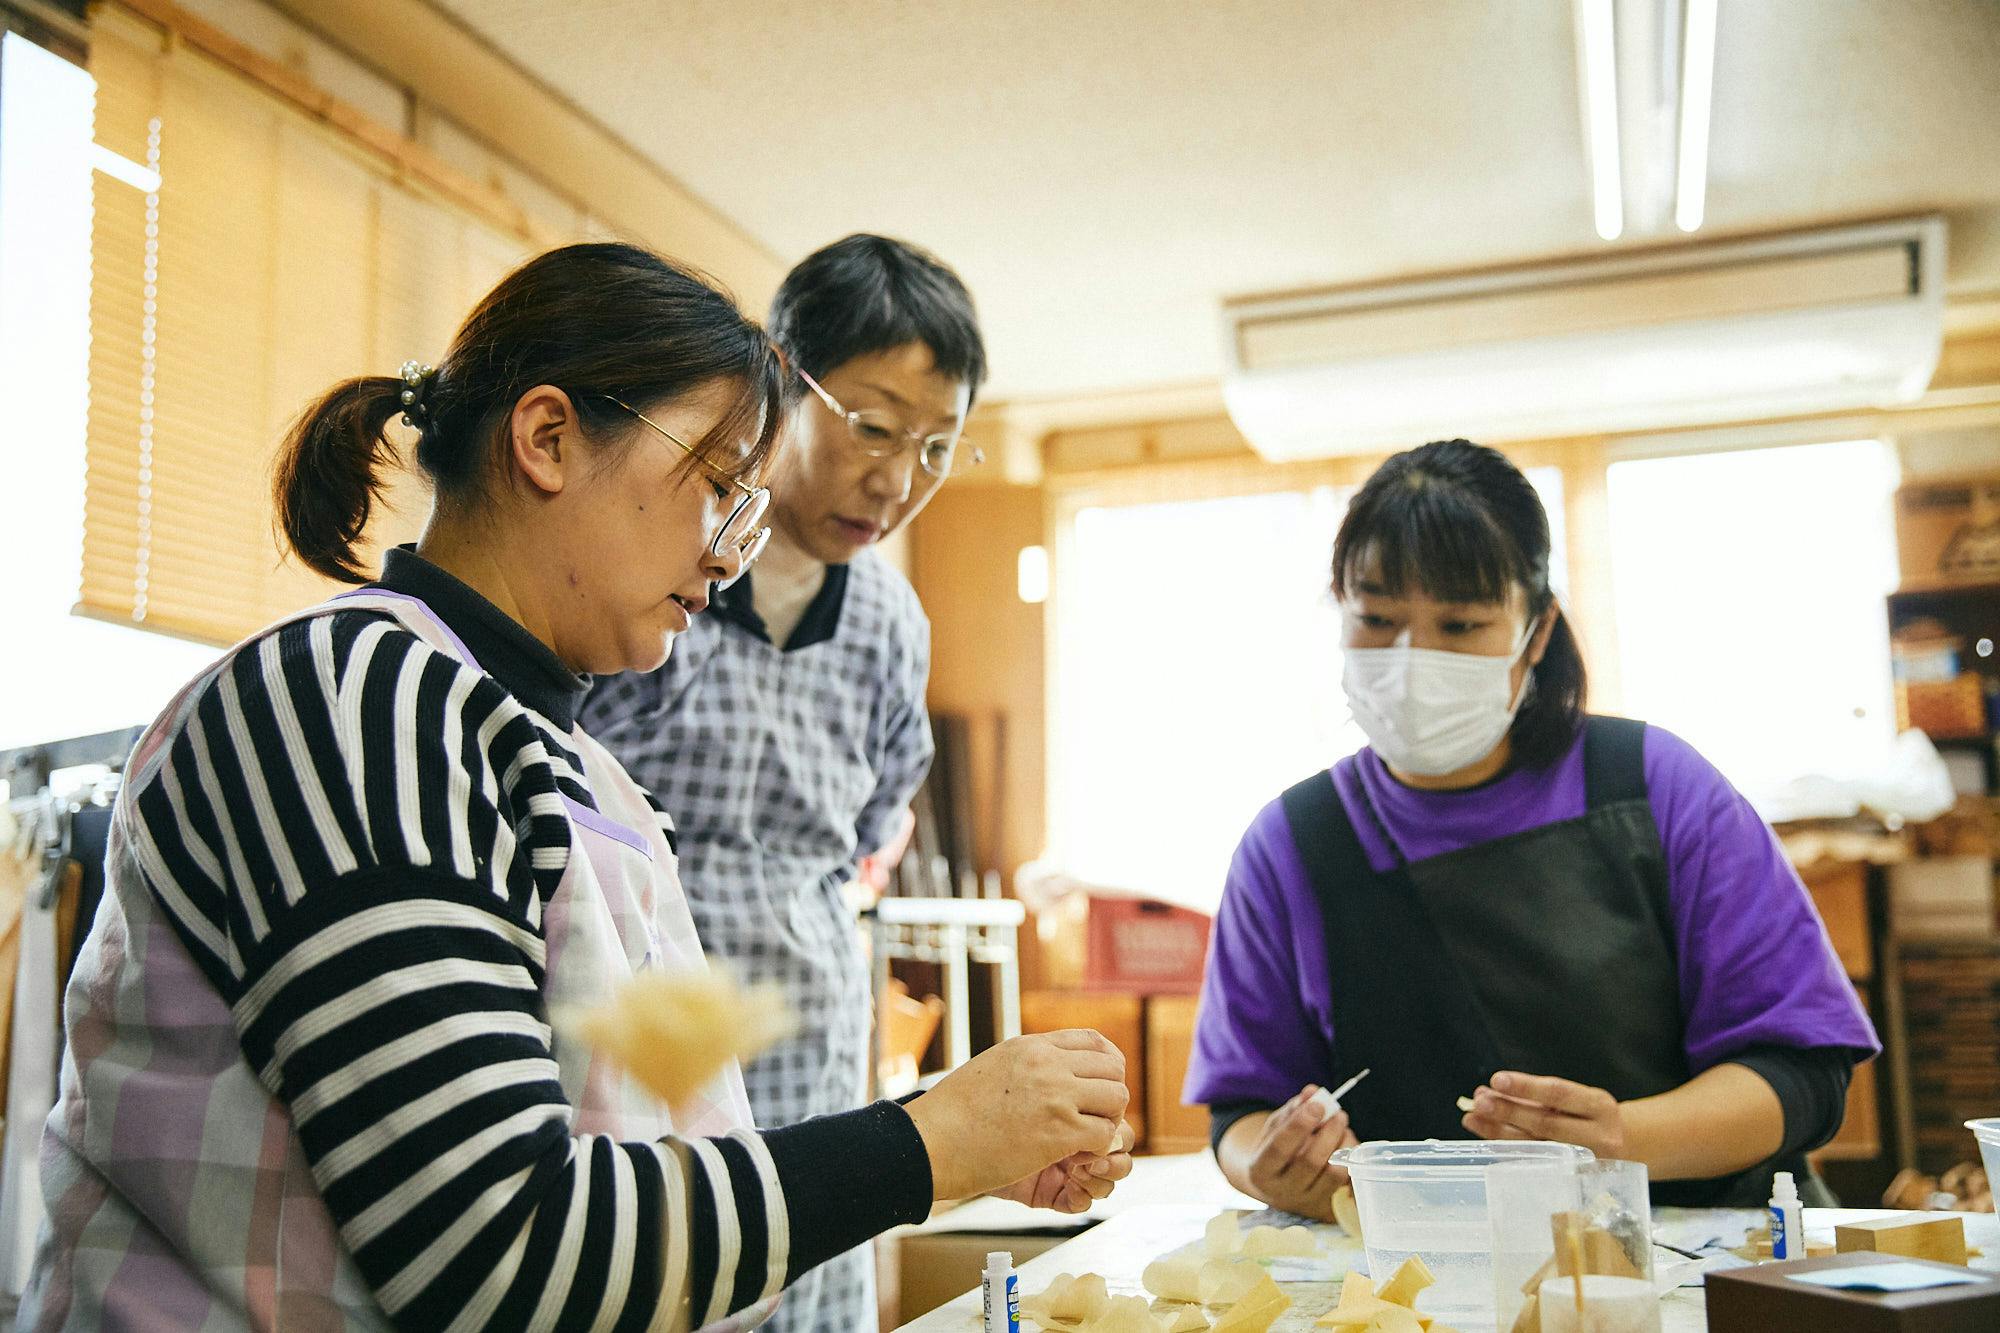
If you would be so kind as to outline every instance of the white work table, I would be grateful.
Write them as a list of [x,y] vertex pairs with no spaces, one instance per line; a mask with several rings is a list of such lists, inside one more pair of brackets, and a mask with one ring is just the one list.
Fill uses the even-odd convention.
[[[1144,1295],[1140,1274],[1151,1260],[1199,1240],[1207,1223],[1221,1210],[1246,1204],[1210,1165],[1205,1173],[1179,1159],[1166,1177],[1173,1189],[1165,1192],[1142,1183],[1140,1192],[1146,1195],[1070,1241],[1020,1266],[1019,1290],[1025,1295],[1042,1290],[1059,1273],[1103,1275],[1112,1294]],[[1294,1305],[1275,1324],[1271,1333],[1303,1333],[1337,1301],[1338,1282],[1283,1284]],[[978,1333],[981,1327],[980,1293],[975,1290],[904,1326],[900,1333]],[[1662,1298],[1663,1333],[1698,1333],[1707,1327],[1703,1290],[1685,1286]],[[1967,1240],[1985,1251],[1974,1267],[2000,1273],[2000,1221],[1992,1214],[1965,1214]],[[1886,1210],[1806,1209],[1805,1218],[1809,1240],[1831,1242],[1835,1224],[1892,1215]],[[1365,1272],[1364,1253],[1334,1227],[1315,1228],[1331,1251]],[[1678,1210],[1660,1210],[1655,1225],[1694,1215]],[[1175,1201],[1154,1201],[1163,1192]],[[1023,1329],[1036,1327],[1024,1317]]]

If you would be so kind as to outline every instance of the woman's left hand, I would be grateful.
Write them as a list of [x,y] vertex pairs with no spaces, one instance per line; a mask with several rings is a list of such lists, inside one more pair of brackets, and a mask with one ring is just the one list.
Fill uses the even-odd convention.
[[1627,1155],[1626,1128],[1622,1105],[1606,1090],[1562,1079],[1508,1071],[1495,1074],[1491,1086],[1482,1086],[1473,1095],[1474,1107],[1461,1121],[1467,1130],[1484,1139],[1557,1141],[1583,1146],[1602,1159],[1623,1159]]
[[1108,1196],[1119,1181],[1129,1176],[1134,1166],[1131,1151],[1136,1136],[1129,1124],[1121,1119],[1112,1152],[1105,1154],[1077,1153],[1003,1189],[993,1191],[991,1197],[1008,1199],[1030,1206],[1070,1214],[1085,1212],[1097,1201]]

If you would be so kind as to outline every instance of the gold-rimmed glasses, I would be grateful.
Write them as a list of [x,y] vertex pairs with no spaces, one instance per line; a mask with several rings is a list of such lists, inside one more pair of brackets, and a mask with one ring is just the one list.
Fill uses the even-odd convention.
[[733,551],[740,561],[735,574],[716,583],[718,590],[729,586],[742,576],[767,546],[771,535],[770,527],[761,523],[772,499],[768,488],[748,486],[738,479],[721,471],[679,437],[615,396],[605,394],[600,396],[624,410],[681,450],[709,475],[717,487],[719,496],[725,496],[733,490],[738,499],[710,542],[709,553],[717,559],[726,559]]
[[[877,458],[894,457],[907,447],[916,447],[920,464],[926,473],[941,480],[950,474],[955,464],[957,449],[962,433],[962,422],[949,431],[928,434],[904,428],[890,413],[876,409],[848,410],[808,373],[800,368],[797,373],[826,407],[846,424],[855,446],[867,456]],[[974,446],[969,463],[974,466],[983,461],[983,451]]]

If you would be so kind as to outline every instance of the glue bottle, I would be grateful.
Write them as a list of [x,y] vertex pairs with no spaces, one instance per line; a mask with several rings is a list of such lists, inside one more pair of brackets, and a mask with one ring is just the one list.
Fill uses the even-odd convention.
[[983,1333],[1019,1333],[1018,1275],[1013,1271],[1011,1252],[994,1252],[988,1254],[982,1283],[983,1299]]
[[1772,1257],[1778,1261],[1806,1258],[1806,1246],[1803,1233],[1801,1202],[1792,1173],[1780,1171],[1774,1176],[1774,1192],[1769,1202]]

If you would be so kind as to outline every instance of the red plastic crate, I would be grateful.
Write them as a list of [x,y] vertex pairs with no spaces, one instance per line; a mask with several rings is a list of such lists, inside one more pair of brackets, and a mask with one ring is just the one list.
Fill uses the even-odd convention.
[[1211,923],[1209,915],[1151,899],[1091,897],[1087,917],[1087,949],[1084,985],[1087,990],[1150,994],[1195,994],[1200,988]]

